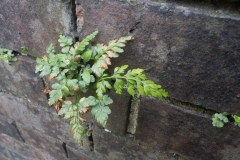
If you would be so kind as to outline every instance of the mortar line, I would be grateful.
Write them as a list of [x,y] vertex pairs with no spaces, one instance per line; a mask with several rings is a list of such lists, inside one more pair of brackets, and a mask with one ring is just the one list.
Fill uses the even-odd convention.
[[212,109],[208,109],[200,105],[197,105],[190,102],[187,102],[173,98],[168,98],[168,100],[171,104],[176,105],[184,109],[190,110],[192,111],[199,112],[205,114],[211,115],[211,117],[214,113],[218,113],[218,111]]

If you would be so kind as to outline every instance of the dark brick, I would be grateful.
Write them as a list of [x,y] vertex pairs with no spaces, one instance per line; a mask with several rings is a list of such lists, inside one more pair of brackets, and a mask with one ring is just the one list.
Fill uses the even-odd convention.
[[23,140],[20,134],[19,133],[19,132],[14,123],[14,122],[6,117],[4,117],[4,116],[0,114],[0,134],[2,134],[2,133],[10,136],[16,139],[16,140],[23,141]]
[[46,47],[52,42],[56,43],[59,34],[70,34],[70,31],[74,29],[71,24],[71,12],[70,3],[63,3],[62,1],[52,0],[54,1],[43,0],[37,3],[33,0],[28,0],[24,1],[20,0],[11,1],[7,0],[2,0],[0,7],[0,25],[1,29],[0,36],[1,37],[0,42],[1,46],[9,48],[16,50],[19,50],[21,46],[25,46],[37,52],[42,55],[46,54],[45,53]]
[[54,138],[56,137],[50,137],[45,135],[39,131],[32,128],[29,128],[19,123],[17,123],[17,126],[21,135],[21,136],[28,145],[30,145],[35,148],[40,150],[45,153],[49,155],[54,159],[57,159],[62,160],[67,159],[67,156],[64,149],[62,145],[63,142],[62,142],[58,140]]
[[141,141],[136,140],[135,141],[133,137],[131,138],[127,136],[117,136],[111,133],[106,132],[98,127],[94,127],[93,138],[94,145],[94,149],[95,153],[99,156],[97,158],[101,160],[128,160],[132,159],[145,160],[176,160],[181,158],[180,156],[167,153],[158,149],[155,149],[146,145],[141,143]]
[[0,92],[0,114],[10,118],[15,121],[21,124],[25,125],[34,130],[39,131],[44,134],[66,143],[73,147],[77,148],[78,145],[73,138],[69,124],[63,121],[63,119],[58,116],[53,109],[43,107],[40,105],[34,105],[23,99],[17,98],[10,95],[6,94]]
[[[28,160],[27,157],[24,156],[18,153],[7,148],[5,147],[7,146],[2,146],[0,143],[0,158],[2,158],[3,156],[3,160],[14,160],[12,159],[17,160]],[[2,157],[1,156],[2,154]]]
[[18,160],[37,159],[43,159],[54,160],[55,158],[50,156],[46,153],[43,153],[42,151],[32,147],[22,142],[16,140],[4,134],[0,134],[0,139],[1,143],[0,148],[0,153],[6,157],[10,159]]
[[[127,93],[124,90],[122,95],[119,95],[115,93],[115,90],[112,90],[108,92],[109,97],[110,97],[113,99],[113,103],[109,105],[109,107],[111,110],[111,114],[109,115],[107,123],[106,128],[111,131],[115,134],[120,135],[124,135],[126,132],[127,127],[128,123],[128,114],[131,101],[131,96]],[[94,116],[89,112],[86,114],[82,116],[88,121],[86,122],[90,125],[94,123],[95,124],[99,124],[97,125],[101,126],[96,120]],[[94,92],[93,94],[95,94]],[[84,96],[86,96],[85,94]]]
[[97,160],[97,159],[94,155],[96,154],[93,152],[89,152],[91,151],[86,152],[82,150],[75,150],[74,148],[67,146],[68,159],[69,158],[71,160]]
[[[112,61],[115,66],[129,64],[130,68],[137,67],[144,68],[150,78],[164,86],[168,91],[171,98],[221,112],[226,111],[231,113],[240,114],[239,108],[240,98],[239,76],[240,66],[238,62],[239,57],[240,25],[239,12],[234,16],[230,14],[223,14],[213,11],[199,10],[166,3],[154,3],[147,0],[137,1],[127,1],[111,0],[107,1],[91,0],[76,0],[77,4],[78,32],[82,32],[82,38],[97,29],[101,32],[96,38],[96,42],[106,43],[107,41],[127,35],[133,35],[136,39],[129,43],[121,57]],[[210,116],[195,112],[186,110],[174,105],[148,98],[142,100],[136,135],[136,140],[123,136],[126,129],[129,97],[125,95],[121,97],[113,96],[117,106],[113,108],[107,126],[113,133],[107,133],[99,128],[94,128],[92,138],[94,146],[94,151],[98,153],[99,159],[169,159],[168,155],[159,153],[159,149],[181,154],[189,159],[236,159],[240,158],[239,147],[239,129],[229,124],[222,129],[212,128]],[[51,110],[46,108],[46,98],[41,92],[43,86],[32,70],[33,62],[29,63],[20,58],[20,61],[9,66],[1,63],[0,89],[6,93],[0,93],[0,113],[18,122],[40,131],[45,134],[65,142],[77,149],[77,145],[72,138],[70,127],[64,122]],[[55,1],[42,1],[38,3],[32,0],[10,2],[5,0],[0,5],[1,38],[0,45],[17,50],[20,46],[24,45],[43,54],[51,39],[56,43],[57,34],[61,32],[68,33],[72,29],[69,4]]]
[[240,143],[240,130],[233,123],[227,124],[222,128],[217,128],[212,126],[211,121],[211,117],[208,115],[202,114],[195,111],[190,111],[161,100],[157,100],[152,98],[142,98],[140,106],[138,121],[138,125],[136,135],[136,139],[140,140],[144,143],[155,148],[170,151],[181,154],[191,160],[206,159],[218,160],[221,159],[232,159],[229,157],[240,157],[240,151],[239,153]]
[[2,92],[6,92],[16,96],[19,97],[24,98],[33,103],[36,103],[44,105],[42,106],[47,106],[47,96],[43,94],[42,90],[43,90],[44,86],[42,81],[37,74],[35,74],[35,61],[27,57],[24,57],[18,56],[18,61],[13,63],[10,65],[1,61],[0,62],[0,89]]
[[115,93],[113,90],[109,96],[112,97],[113,101],[113,104],[110,105],[111,113],[109,116],[107,123],[107,127],[106,128],[111,131],[112,131],[112,133],[120,135],[124,135],[126,132],[127,127],[128,123],[128,116],[129,108],[131,101],[131,97],[125,92],[123,92],[123,95],[119,95]]
[[135,40],[129,43],[121,57],[113,61],[113,64],[117,66],[130,63],[130,67],[140,67],[146,69],[148,76],[155,81],[163,85],[167,90],[172,98],[198,105],[221,112],[226,111],[231,113],[240,114],[238,107],[240,102],[239,93],[240,90],[239,79],[240,66],[238,62],[240,51],[239,45],[240,41],[240,32],[239,28],[240,22],[239,16],[227,15],[198,10],[165,3],[137,3],[131,4],[126,1],[119,1],[115,0],[109,1],[101,1],[91,0],[87,1],[77,0],[85,10],[84,19],[88,19],[84,22],[82,35],[84,36],[92,32],[97,28],[100,32],[96,40],[98,42],[106,42],[111,39],[130,34],[134,36]]

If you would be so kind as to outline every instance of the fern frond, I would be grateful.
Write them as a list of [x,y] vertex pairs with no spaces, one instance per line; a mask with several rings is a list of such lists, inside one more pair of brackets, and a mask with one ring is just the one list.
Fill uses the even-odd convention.
[[77,51],[79,52],[83,51],[86,47],[88,44],[89,46],[89,41],[91,41],[94,37],[95,39],[95,37],[98,33],[98,31],[97,31],[93,32],[93,33],[89,35],[81,41],[77,47]]

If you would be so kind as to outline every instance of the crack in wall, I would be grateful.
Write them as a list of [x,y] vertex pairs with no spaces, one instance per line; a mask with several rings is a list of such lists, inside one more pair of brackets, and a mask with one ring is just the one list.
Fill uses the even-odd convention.
[[94,151],[94,145],[93,132],[92,134],[93,130],[93,124],[91,123],[89,124],[88,125],[88,130],[90,133],[89,137],[88,135],[88,139],[89,145],[88,143],[90,150],[90,151]]
[[134,32],[138,29],[141,22],[139,21],[135,23],[133,27],[129,30],[129,33],[136,33]]
[[208,109],[202,106],[198,105],[188,102],[182,101],[174,98],[170,98],[168,99],[171,104],[176,105],[184,109],[185,109],[201,113],[211,115],[211,117],[214,113],[218,113],[219,112],[211,109]]
[[89,137],[88,135],[88,139],[90,143],[90,150],[93,151],[94,151],[94,142],[92,133]]
[[65,152],[67,158],[69,158],[69,157],[67,149],[67,144],[64,142],[63,141],[62,146]]
[[78,35],[77,34],[77,21],[76,6],[76,1],[75,0],[71,0],[70,4],[71,6],[71,20],[73,27],[72,25],[73,28],[74,36]]
[[83,23],[84,23],[84,19],[83,14],[84,16],[84,10],[80,3],[75,0],[71,0],[70,4],[71,8],[71,19],[73,34],[73,36],[75,40],[75,42],[79,41],[79,36],[82,29]]
[[50,97],[50,96],[48,92],[49,90],[50,92],[48,84],[45,78],[41,78],[44,89],[43,92],[46,96],[48,100]]
[[22,141],[23,142],[25,143],[25,141],[21,134],[21,133],[18,128],[15,121],[13,121],[12,124],[15,128],[17,131],[17,133]]
[[[140,97],[142,97],[138,94],[133,97],[131,102],[127,126],[127,131],[125,131],[129,134],[134,135],[136,132],[138,120],[138,114],[140,106],[140,101],[141,101]],[[169,104],[175,105],[183,109],[185,109],[188,111],[193,111],[197,113],[201,113],[206,115],[210,115],[211,116],[216,113],[220,113],[219,112],[214,110],[205,108],[205,107],[188,102],[186,102],[172,98],[164,99],[164,100],[167,101],[168,101]],[[230,116],[229,118],[231,119]]]

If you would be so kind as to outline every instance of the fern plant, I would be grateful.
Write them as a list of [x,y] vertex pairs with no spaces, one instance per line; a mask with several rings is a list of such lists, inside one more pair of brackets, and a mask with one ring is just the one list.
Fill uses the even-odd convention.
[[227,112],[222,112],[224,113],[215,113],[212,117],[212,122],[213,126],[220,128],[224,126],[224,124],[229,122],[228,118],[227,117]]
[[[86,112],[90,111],[97,121],[104,127],[106,127],[108,116],[111,112],[109,105],[113,103],[113,101],[107,94],[107,90],[114,88],[117,94],[121,94],[122,90],[126,88],[128,93],[133,96],[137,92],[143,96],[147,95],[164,98],[168,96],[168,94],[161,86],[146,78],[146,76],[143,72],[144,70],[139,68],[130,70],[127,71],[128,65],[119,66],[114,69],[114,73],[110,76],[107,72],[109,65],[111,65],[111,58],[117,58],[123,51],[122,47],[126,46],[126,42],[134,38],[130,36],[122,37],[116,40],[109,41],[107,45],[99,44],[93,46],[90,42],[99,32],[95,31],[80,42],[73,43],[72,39],[62,35],[59,36],[59,41],[61,48],[61,53],[57,53],[54,48],[53,44],[50,44],[47,50],[48,56],[38,57],[37,60],[36,73],[40,71],[40,77],[49,76],[49,80],[56,79],[58,82],[52,85],[52,90],[45,89],[45,93],[49,93],[49,101],[48,103],[50,106],[55,105],[58,111],[58,115],[64,115],[64,119],[70,119],[70,125],[71,125],[74,138],[77,142],[81,142],[83,134],[85,133],[89,134],[84,124],[87,120],[82,117]],[[96,94],[89,96],[82,96],[91,89],[96,89]]]
[[1,58],[4,62],[9,63],[11,61],[17,61],[17,59],[13,53],[13,50],[8,49],[0,47],[0,60]]
[[224,124],[229,122],[229,118],[232,122],[233,119],[235,125],[239,127],[240,127],[240,117],[236,115],[231,115],[231,116],[227,114],[229,113],[225,112],[222,112],[224,113],[215,113],[212,117],[212,122],[213,126],[220,128],[221,128],[225,125]]
[[234,115],[232,115],[233,120],[234,118],[234,124],[239,127],[240,127],[240,116]]

